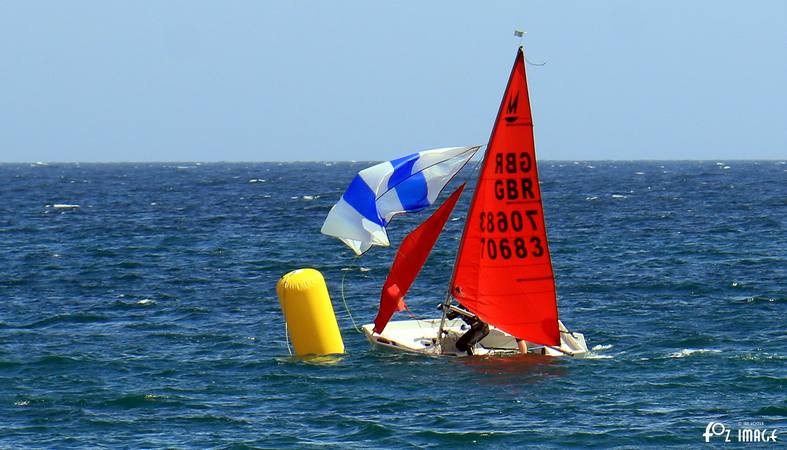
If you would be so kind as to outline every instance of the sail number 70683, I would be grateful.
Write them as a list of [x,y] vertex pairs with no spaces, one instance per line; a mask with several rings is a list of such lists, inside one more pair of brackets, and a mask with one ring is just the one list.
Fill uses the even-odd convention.
[[[488,258],[493,260],[499,257],[503,259],[509,259],[513,257],[524,259],[529,255],[535,257],[541,257],[544,253],[540,237],[534,236],[527,239],[519,237],[513,239],[505,238],[496,239],[490,238],[481,238],[481,258]],[[528,249],[528,242],[531,249]]]
[[[513,238],[507,237],[498,238],[486,237],[481,237],[481,257],[492,259],[502,258],[507,259],[514,257],[522,259],[529,256],[540,257],[545,253],[539,235],[528,237],[517,237]],[[496,232],[505,233],[510,231],[516,233],[528,229],[528,231],[537,231],[539,227],[536,219],[538,214],[536,209],[521,211],[515,210],[508,213],[502,212],[494,212],[482,211],[479,216],[480,232],[485,233],[492,233]]]

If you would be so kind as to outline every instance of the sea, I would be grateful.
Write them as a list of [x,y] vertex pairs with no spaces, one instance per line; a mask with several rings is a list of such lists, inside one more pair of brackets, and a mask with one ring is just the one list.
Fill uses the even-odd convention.
[[[763,448],[782,447],[787,439],[787,171],[785,161],[541,161],[539,172],[561,318],[570,329],[584,333],[592,353],[584,359],[525,356],[449,358],[374,351],[355,327],[372,321],[396,246],[427,214],[398,215],[389,226],[392,248],[376,247],[358,258],[336,238],[320,235],[321,222],[356,173],[372,162],[244,163],[0,164],[0,448],[475,448],[691,448],[736,445],[741,429],[777,440],[758,444]],[[311,266],[326,278],[347,354],[323,358],[293,358],[274,285],[284,273]],[[433,318],[446,291],[470,196],[465,194],[406,300],[414,318]],[[462,177],[473,181],[473,162]]]

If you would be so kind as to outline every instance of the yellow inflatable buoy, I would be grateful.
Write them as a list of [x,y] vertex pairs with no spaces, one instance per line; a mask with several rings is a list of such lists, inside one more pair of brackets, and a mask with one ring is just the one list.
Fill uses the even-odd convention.
[[314,269],[308,268],[293,271],[284,275],[277,284],[276,288],[282,310],[296,355],[301,356],[312,354],[317,355],[344,353],[344,346],[325,281],[321,273]]

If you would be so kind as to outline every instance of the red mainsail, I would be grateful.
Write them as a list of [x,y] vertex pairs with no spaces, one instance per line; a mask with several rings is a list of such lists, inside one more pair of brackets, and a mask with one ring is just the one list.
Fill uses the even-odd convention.
[[378,314],[375,320],[374,332],[381,333],[395,311],[401,311],[405,306],[403,299],[417,276],[429,255],[465,186],[463,183],[430,217],[403,239],[382,290]]
[[560,345],[555,284],[547,240],[536,161],[532,120],[525,72],[523,51],[520,47],[518,52],[487,148],[468,215],[451,285],[451,292],[454,298],[484,321],[521,339],[544,345]]

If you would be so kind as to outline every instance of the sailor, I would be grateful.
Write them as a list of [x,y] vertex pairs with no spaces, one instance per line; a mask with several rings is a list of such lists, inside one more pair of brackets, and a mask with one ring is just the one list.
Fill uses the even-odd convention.
[[466,351],[468,355],[473,355],[473,347],[490,333],[488,324],[480,320],[476,315],[472,317],[464,321],[470,325],[470,329],[459,338],[456,342],[456,346],[459,351]]
[[489,325],[482,321],[475,315],[461,308],[451,306],[446,316],[449,320],[459,317],[471,328],[461,336],[456,342],[456,348],[460,351],[465,352],[469,355],[473,355],[473,347],[490,333]]

